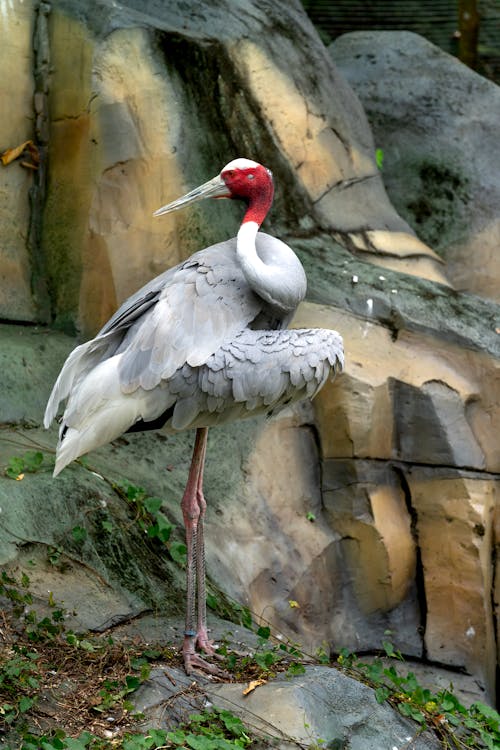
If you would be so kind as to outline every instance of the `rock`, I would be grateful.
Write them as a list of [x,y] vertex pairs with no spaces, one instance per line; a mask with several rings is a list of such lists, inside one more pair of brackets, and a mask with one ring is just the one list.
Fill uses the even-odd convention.
[[338,329],[344,337],[347,353],[345,373],[335,384],[325,386],[315,402],[323,454],[327,458],[347,457],[381,459],[397,459],[411,463],[453,466],[498,472],[500,468],[500,455],[495,435],[500,423],[500,409],[494,394],[498,392],[499,382],[498,358],[482,352],[475,353],[452,342],[441,341],[438,348],[434,336],[410,330],[400,330],[395,341],[389,329],[374,320],[362,320],[333,308],[304,304],[294,318],[294,326],[301,327],[316,325]]
[[485,685],[490,695],[494,695],[496,647],[491,595],[493,570],[491,560],[494,512],[500,501],[500,482],[494,477],[453,470],[413,467],[405,473],[416,516],[416,530],[422,560],[426,607],[425,645],[428,658],[442,664],[455,664],[459,661]]
[[[65,0],[53,7],[48,28],[53,71],[51,79],[51,158],[42,239],[58,325],[83,329],[86,335],[96,331],[120,302],[151,277],[203,246],[234,234],[238,211],[212,203],[161,221],[152,217],[152,211],[208,177],[235,153],[232,142],[240,143],[239,150],[272,166],[282,185],[295,185],[286,198],[278,196],[273,222],[290,227],[299,222],[305,232],[315,223],[334,234],[343,244],[372,261],[447,283],[440,259],[419,239],[391,207],[374,161],[373,142],[360,103],[333,68],[304,12],[296,4],[271,4],[264,15],[249,2],[237,10],[229,2],[212,9],[208,21],[204,3],[192,2],[204,12],[187,14],[174,3],[146,15],[144,5],[110,8],[95,1],[82,7],[78,0]],[[190,75],[194,65],[205,72],[206,80],[195,82]],[[273,43],[269,45],[263,32],[276,19]],[[222,130],[226,133],[223,150],[215,145]],[[66,64],[68,47],[72,50],[72,65]]]
[[399,212],[426,242],[436,249],[447,262],[446,270],[454,287],[499,300],[500,279],[497,252],[500,241],[500,221],[498,217],[500,157],[498,147],[498,123],[500,116],[500,89],[497,85],[472,71],[456,59],[416,34],[405,32],[358,32],[341,36],[329,47],[331,58],[361,99],[372,128],[376,145],[384,151],[383,175],[388,194]]
[[47,331],[40,327],[25,327],[0,324],[0,366],[2,373],[2,384],[0,390],[0,424],[12,423],[16,424],[29,423],[38,425],[41,423],[51,383],[55,382],[62,362],[74,346],[75,340],[65,335]]
[[[237,617],[243,606],[251,607],[254,619],[301,643],[304,650],[378,650],[388,628],[395,646],[418,659],[440,661],[471,671],[490,702],[494,697],[494,627],[500,599],[492,561],[500,536],[492,518],[500,464],[498,304],[450,289],[431,249],[418,240],[388,201],[373,156],[374,145],[359,104],[333,66],[298,3],[191,3],[189,14],[178,2],[114,4],[60,0],[46,18],[51,67],[50,163],[41,244],[56,325],[93,333],[127,293],[200,246],[235,234],[240,209],[222,200],[156,223],[150,215],[155,208],[212,175],[239,148],[274,168],[277,186],[276,208],[268,224],[297,251],[308,273],[310,299],[298,312],[293,324],[337,328],[346,340],[346,371],[311,404],[300,404],[268,422],[256,419],[210,431],[206,476],[208,565],[211,603],[220,615]],[[0,475],[0,564],[30,573],[29,561],[34,559],[33,586],[41,602],[47,587],[77,611],[73,623],[99,630],[158,608],[177,619],[184,606],[184,574],[165,549],[136,523],[137,512],[113,486],[122,478],[164,501],[174,540],[182,539],[181,499],[190,459],[191,435],[128,435],[90,455],[87,465],[72,464],[55,482],[49,477],[57,433],[40,430],[44,405],[59,367],[76,340],[39,327],[2,326],[0,467],[29,450],[43,450],[44,464],[18,481]],[[85,538],[72,533],[78,525],[87,531]]]
[[[30,209],[29,196],[33,180],[33,172],[16,161],[6,166],[0,164],[0,318],[21,321],[34,321],[39,320],[31,289],[32,264],[28,246],[28,232],[30,221]],[[3,84],[2,93],[4,104],[0,113],[0,152],[16,147],[33,138],[32,127],[33,112],[32,107],[34,88],[32,72],[32,39],[35,21],[33,3],[29,0],[23,3],[9,3],[2,10],[2,49],[0,54]]]
[[381,705],[377,703],[372,689],[332,668],[307,666],[304,675],[292,677],[280,675],[244,697],[242,684],[212,684],[203,679],[195,683],[176,670],[153,669],[150,679],[138,691],[135,703],[137,710],[146,713],[148,723],[170,729],[173,721],[182,720],[186,713],[211,704],[240,716],[256,733],[280,748],[288,748],[298,744],[315,746],[319,743],[334,747],[348,747],[354,750],[385,750],[389,747],[402,747],[409,745],[416,750],[431,750],[440,747],[439,741],[429,732],[420,733],[415,724],[404,718],[387,704]]

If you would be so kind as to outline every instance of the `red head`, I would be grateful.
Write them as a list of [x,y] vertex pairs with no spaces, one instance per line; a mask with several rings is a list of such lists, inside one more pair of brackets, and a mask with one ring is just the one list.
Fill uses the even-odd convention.
[[265,167],[253,161],[241,157],[232,161],[222,169],[220,176],[229,190],[228,197],[245,201],[249,207],[243,221],[256,221],[260,226],[272,203],[274,192],[273,180],[271,171]]
[[157,210],[154,215],[159,216],[186,206],[205,198],[227,198],[243,200],[247,205],[247,209],[243,222],[253,221],[260,225],[263,221],[272,203],[274,192],[272,173],[265,167],[253,161],[239,157],[226,165],[218,176],[207,182],[178,199]]

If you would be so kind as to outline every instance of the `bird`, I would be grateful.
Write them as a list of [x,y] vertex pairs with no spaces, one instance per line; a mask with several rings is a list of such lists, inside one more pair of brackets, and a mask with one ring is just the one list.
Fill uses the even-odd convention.
[[186,537],[186,616],[182,650],[185,672],[199,670],[220,676],[221,672],[211,657],[218,656],[208,634],[206,612],[204,526],[206,503],[202,486],[208,431],[212,426],[261,414],[269,416],[299,399],[312,398],[344,365],[343,342],[340,333],[329,329],[288,329],[296,308],[305,297],[307,285],[305,271],[295,252],[282,241],[259,230],[273,202],[274,186],[271,170],[248,158],[237,158],[229,162],[216,177],[153,212],[157,218],[206,198],[241,200],[246,208],[236,237],[200,250],[181,263],[164,271],[125,301],[93,339],[76,347],[69,355],[55,383],[45,411],[44,424],[48,429],[65,401],[59,432],[54,476],[75,459],[131,431],[162,430],[173,432],[196,429],[191,465],[181,505]]

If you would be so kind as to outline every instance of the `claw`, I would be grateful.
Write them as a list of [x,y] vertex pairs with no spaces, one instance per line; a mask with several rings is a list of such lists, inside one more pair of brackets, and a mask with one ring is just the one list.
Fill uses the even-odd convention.
[[211,656],[216,655],[214,646],[213,641],[209,639],[208,634],[206,627],[200,627],[196,636],[195,642],[198,649],[203,651],[207,654]]
[[187,635],[185,637],[182,652],[183,650],[184,665],[186,674],[191,675],[193,668],[225,680],[231,680],[231,675],[227,672],[216,665],[209,662],[202,657],[195,649],[195,643],[201,648],[210,656],[217,658],[221,658],[215,651],[212,642],[207,639],[206,632],[195,636]]

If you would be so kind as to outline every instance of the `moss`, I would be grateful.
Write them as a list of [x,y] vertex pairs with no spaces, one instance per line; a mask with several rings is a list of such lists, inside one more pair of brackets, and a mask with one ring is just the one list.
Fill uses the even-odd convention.
[[398,164],[398,174],[405,174],[405,190],[401,192],[401,184],[399,179],[394,182],[394,189],[391,189],[391,178],[387,180],[387,192],[395,208],[417,233],[421,240],[439,252],[462,236],[467,228],[467,208],[470,199],[468,178],[447,163],[427,159],[420,161],[409,160]]

